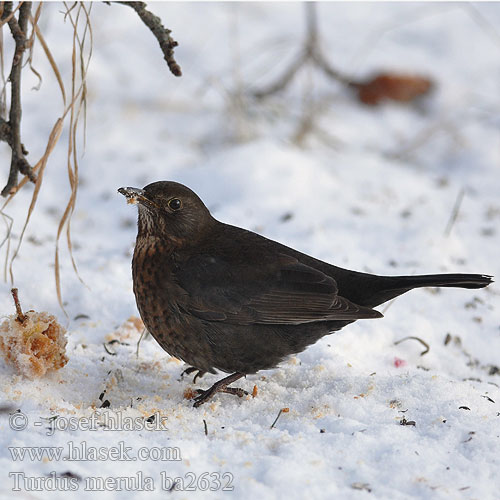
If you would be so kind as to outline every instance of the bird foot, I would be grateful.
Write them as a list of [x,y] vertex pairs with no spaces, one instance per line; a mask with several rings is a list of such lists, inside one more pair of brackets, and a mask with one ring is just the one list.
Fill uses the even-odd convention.
[[181,377],[185,376],[183,375],[188,375],[196,371],[198,372],[194,375],[193,382],[194,383],[196,383],[197,377],[202,378],[206,373],[206,371],[201,370],[195,367],[189,367],[181,373]]
[[194,407],[198,407],[209,400],[218,393],[226,393],[236,395],[239,397],[243,397],[244,395],[248,395],[248,392],[240,388],[226,387],[231,383],[245,376],[241,373],[235,373],[225,378],[220,380],[207,390],[203,390],[199,389],[196,391],[199,395],[193,399],[195,399]]

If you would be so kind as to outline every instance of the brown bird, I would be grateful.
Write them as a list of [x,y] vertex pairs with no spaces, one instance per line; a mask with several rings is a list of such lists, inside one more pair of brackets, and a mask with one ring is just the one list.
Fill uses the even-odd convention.
[[359,319],[379,318],[383,315],[372,308],[414,288],[427,286],[440,287],[483,288],[492,282],[491,276],[475,274],[448,274],[405,276],[379,276],[340,268],[314,258],[247,230],[219,222],[211,214],[199,197],[184,185],[167,181],[151,183],[143,189],[127,187],[118,190],[129,202],[138,204],[138,232],[132,264],[133,286],[139,312],[147,329],[167,353],[183,360],[191,366],[185,373],[198,372],[196,377],[217,370],[231,374],[204,391],[199,390],[193,406],[198,407],[220,391],[243,396],[247,391],[227,386],[245,375],[273,368],[289,355],[300,352],[321,338]]

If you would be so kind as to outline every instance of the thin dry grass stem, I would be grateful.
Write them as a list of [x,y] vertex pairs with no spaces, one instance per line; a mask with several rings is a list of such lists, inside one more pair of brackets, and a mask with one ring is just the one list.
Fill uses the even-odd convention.
[[[2,211],[13,197],[28,181],[32,179],[36,172],[40,171],[43,177],[43,172],[48,156],[52,150],[60,134],[60,123],[58,119],[55,125],[50,136],[44,156],[42,157],[31,171],[31,178],[26,176],[12,189],[3,205],[1,212],[4,217],[9,217]],[[11,280],[13,283],[13,262],[18,253],[21,241],[35,205],[41,182],[41,179],[37,179],[29,210],[27,216],[21,235],[19,243],[10,261],[9,267],[10,246],[11,240],[10,241],[12,222],[8,229],[6,237],[0,246],[2,247],[6,240],[8,242],[6,250],[4,266],[4,278],[7,279],[7,269],[9,269]],[[34,17],[31,14],[31,9],[27,13],[27,17],[26,21],[31,21],[32,29],[30,36],[25,38],[25,45],[29,50],[29,56],[27,62],[35,73],[41,79],[40,75],[33,69],[32,64],[33,49],[35,38],[35,33],[37,28],[37,23],[41,13],[41,4],[39,4]],[[16,12],[21,6],[21,1],[13,12]],[[2,77],[3,75],[3,59],[2,61]],[[5,95],[5,85],[2,93]]]
[[[93,45],[93,39],[92,26],[90,20],[90,12],[92,8],[92,4],[90,4],[88,12],[84,4],[81,5],[84,10],[87,18],[87,22],[85,26],[86,31],[88,27],[89,39],[90,37],[88,59],[86,65],[82,64],[84,60],[82,56],[81,59],[82,75],[85,75],[85,81],[86,83],[86,75],[92,55]],[[86,139],[87,117],[87,86],[85,82],[84,92],[84,99],[82,100],[83,108],[83,145],[84,151],[86,146]],[[83,57],[83,50],[80,52]]]
[[[6,237],[7,241],[7,245],[4,263],[4,280],[7,281],[8,271],[10,269],[11,280],[13,283],[12,272],[12,262],[9,264],[10,247],[11,239],[11,230],[9,230]],[[0,212],[3,216],[8,218],[14,220],[3,211],[8,204],[19,190],[29,181],[29,178],[25,176],[18,184],[15,191],[11,192],[11,193],[5,201],[0,210]],[[40,168],[43,160],[39,160],[37,164],[33,168],[33,172],[36,174]]]
[[[33,193],[31,202],[25,222],[17,248],[9,263],[10,247],[10,240],[11,232],[7,233],[8,240],[4,265],[4,279],[7,280],[7,268],[9,271],[10,277],[12,284],[14,280],[13,275],[13,262],[19,250],[25,230],[27,226],[33,209],[36,203],[36,198],[38,195],[38,190],[35,183],[35,189]],[[64,119],[64,115],[57,120],[50,134],[44,155],[42,157],[33,168],[33,172],[37,175],[41,169],[43,177],[43,170],[49,157],[57,142],[61,133]],[[12,192],[5,201],[0,210],[0,213],[8,217],[3,211],[8,204],[19,190],[30,180],[26,175],[16,187],[15,191]]]
[[66,95],[65,88],[63,83],[62,78],[57,65],[47,44],[40,29],[39,30],[38,24],[34,24],[32,21],[36,36],[41,45],[53,71],[58,83],[61,93],[63,100],[64,107],[66,104]]
[[[6,234],[4,238],[0,244],[0,249],[6,242],[7,244],[6,251],[6,255],[9,255],[11,240],[11,235],[13,223],[13,218],[7,214],[0,210],[0,214],[1,214],[6,225],[6,230],[7,230]],[[5,259],[4,264],[4,280],[7,281],[7,273],[8,259]]]
[[[14,282],[13,269],[13,263],[19,252],[20,247],[28,224],[36,203],[43,178],[43,176],[48,159],[58,140],[61,134],[63,126],[64,118],[59,118],[53,128],[49,137],[49,140],[44,154],[37,164],[37,176],[31,202],[29,207],[27,216],[20,235],[18,244],[10,261],[9,271],[12,284]],[[13,193],[4,204],[4,207],[12,197]]]
[[[78,123],[82,113],[85,118],[87,93],[86,86],[86,76],[92,52],[92,31],[90,21],[91,6],[87,8],[83,3],[74,2],[70,7],[66,2],[65,19],[69,19],[73,27],[72,78],[71,99],[68,104],[65,87],[58,67],[42,34],[37,22],[40,16],[40,6],[36,11],[35,16],[30,18],[33,29],[30,39],[31,43],[31,52],[35,38],[39,41],[57,80],[60,90],[64,106],[63,112],[54,125],[51,132],[43,155],[33,168],[33,173],[37,174],[35,186],[26,218],[20,236],[19,240],[8,265],[12,222],[10,224],[7,235],[0,247],[8,241],[4,270],[6,278],[8,267],[11,282],[14,282],[13,269],[13,264],[18,254],[27,227],[36,204],[47,162],[61,135],[64,123],[69,114],[68,160],[67,165],[71,193],[70,198],[58,226],[55,256],[55,274],[56,288],[58,300],[64,312],[60,283],[59,240],[64,228],[66,227],[66,238],[73,267],[78,277],[82,283],[73,257],[70,226],[70,222],[75,206],[78,181],[77,134]],[[16,194],[30,179],[24,177],[6,199],[0,211],[1,215],[13,220],[2,211]],[[83,31],[81,37],[78,30],[83,21]],[[85,49],[89,40],[89,48]]]
[[64,21],[66,22],[67,17],[68,17],[73,9],[77,7],[78,2],[74,1],[70,8],[67,7],[67,2],[63,2],[65,6],[67,9],[65,13],[64,14]]
[[38,79],[38,84],[32,90],[39,90],[41,86],[42,82],[42,77],[40,73],[34,68],[33,63],[33,51],[36,33],[36,29],[41,13],[43,3],[40,1],[36,10],[34,18],[31,14],[29,17],[29,20],[32,26],[32,30],[30,36],[27,41],[27,45],[29,50],[27,61],[31,71],[35,74]]
[[[59,248],[59,241],[64,227],[66,227],[66,234],[67,244],[73,268],[79,280],[84,284],[79,274],[73,254],[73,247],[71,239],[71,218],[75,207],[78,183],[77,129],[82,110],[85,117],[86,109],[86,76],[92,53],[92,32],[90,22],[91,5],[88,11],[83,3],[79,3],[74,18],[69,7],[66,14],[73,26],[72,71],[72,83],[71,94],[73,105],[70,109],[69,130],[67,164],[68,175],[71,191],[70,197],[58,226],[56,241],[55,260],[55,272],[56,290],[59,303],[63,309],[60,273]],[[85,43],[88,35],[90,40],[87,58],[85,58]],[[82,18],[84,23],[82,36],[77,32]],[[77,89],[77,80],[81,81]]]
[[[44,154],[33,169],[37,174],[37,179],[26,219],[14,254],[11,259],[9,269],[11,281],[13,282],[13,263],[19,251],[20,246],[22,242],[24,234],[36,203],[43,178],[44,171],[49,157],[56,145],[60,137],[63,127],[64,121],[67,115],[74,106],[81,93],[82,88],[80,87],[74,98],[69,104],[60,118],[56,122],[51,132]],[[2,208],[3,209],[13,197],[15,193],[12,193],[5,202]],[[25,177],[18,186],[18,190],[29,180]]]

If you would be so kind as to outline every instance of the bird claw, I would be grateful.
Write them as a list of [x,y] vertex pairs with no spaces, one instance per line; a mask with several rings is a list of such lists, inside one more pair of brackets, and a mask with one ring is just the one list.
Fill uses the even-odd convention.
[[198,372],[194,375],[193,382],[194,383],[196,383],[197,377],[202,378],[206,373],[206,371],[201,370],[195,367],[188,367],[181,373],[181,377],[185,376],[183,375],[188,375],[196,371]]
[[237,396],[241,398],[242,397],[249,394],[248,392],[240,388],[227,387],[212,391],[212,388],[207,390],[197,389],[196,392],[199,395],[194,398],[195,402],[193,406],[198,407],[212,398],[217,393],[223,393],[232,394]]
[[242,397],[249,394],[248,392],[240,388],[233,388],[229,387],[222,391],[219,392],[222,392],[235,395],[241,398]]
[[244,374],[236,373],[215,383],[213,386],[206,390],[196,389],[196,393],[199,395],[194,398],[194,407],[198,407],[205,403],[213,397],[218,393],[226,393],[236,395],[241,398],[242,397],[249,394],[248,392],[240,388],[226,387],[231,383],[243,376]]

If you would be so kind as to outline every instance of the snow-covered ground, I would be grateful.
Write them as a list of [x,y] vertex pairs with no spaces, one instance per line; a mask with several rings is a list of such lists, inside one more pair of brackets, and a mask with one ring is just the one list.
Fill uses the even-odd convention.
[[[242,386],[250,391],[257,385],[257,397],[240,399],[224,394],[196,410],[183,391],[211,385],[218,378],[209,374],[193,386],[191,378],[179,379],[184,364],[170,357],[152,340],[143,340],[137,357],[138,330],[119,326],[137,314],[129,265],[135,237],[135,211],[116,191],[119,186],[142,186],[156,180],[175,180],[194,188],[219,220],[248,228],[337,265],[384,274],[475,272],[500,276],[500,4],[410,3],[320,4],[319,21],[323,50],[339,70],[360,77],[384,69],[428,75],[438,83],[434,93],[416,107],[387,104],[372,109],[360,105],[347,90],[308,66],[285,91],[259,103],[247,94],[275,80],[297,55],[304,31],[304,7],[297,3],[151,3],[180,44],[175,54],[185,76],[176,79],[168,71],[155,40],[127,6],[98,4],[92,7],[94,46],[90,65],[86,149],[80,160],[81,181],[72,226],[75,259],[85,286],[77,279],[62,238],[61,279],[67,319],[58,305],[53,278],[56,227],[70,194],[66,171],[66,130],[49,162],[39,199],[13,270],[23,308],[52,312],[68,329],[68,365],[52,375],[32,381],[15,374],[13,368],[1,362],[1,498],[67,498],[70,486],[74,498],[276,498],[436,498],[499,499],[500,492],[500,353],[500,291],[496,283],[483,290],[416,290],[380,308],[385,319],[360,321],[323,340],[274,369],[247,377]],[[43,54],[37,50],[33,64],[45,77],[40,91],[32,91],[36,78],[25,76],[23,139],[33,162],[42,154],[49,131],[61,110],[61,100]],[[71,31],[57,3],[42,12],[41,27],[67,82],[71,65]],[[33,187],[27,185],[4,210],[14,221],[11,249],[16,247]],[[11,447],[61,447],[61,458],[13,458]],[[1,314],[12,314],[11,282],[2,283]],[[1,145],[1,185],[5,184],[9,159],[7,146]],[[314,131],[299,138],[302,124],[314,107]],[[121,446],[130,447],[121,458],[91,455]],[[464,195],[450,233],[445,231],[461,191]],[[421,337],[431,348],[426,355],[419,341],[394,342],[408,336]],[[108,417],[108,428],[87,419]],[[136,417],[134,430],[112,430],[130,423]],[[156,430],[139,429],[147,417]],[[111,407],[91,417],[106,399]],[[24,416],[8,416],[18,408]]]

